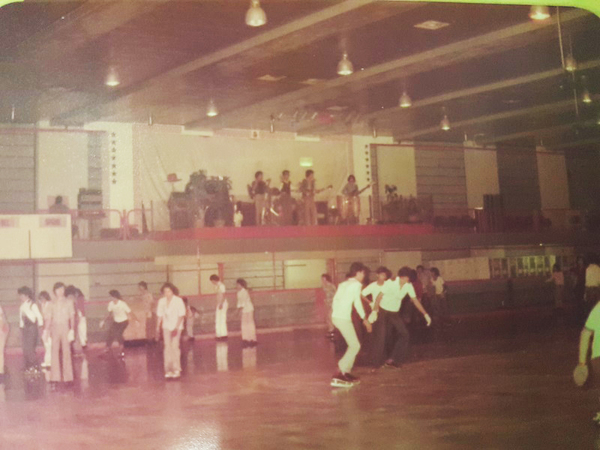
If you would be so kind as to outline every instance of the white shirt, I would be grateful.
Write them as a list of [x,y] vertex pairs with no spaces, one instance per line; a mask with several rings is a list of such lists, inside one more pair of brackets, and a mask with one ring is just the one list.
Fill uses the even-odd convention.
[[442,295],[444,292],[444,286],[445,282],[441,276],[438,276],[436,280],[432,279],[432,283],[435,289],[435,294],[438,295]]
[[362,294],[365,298],[366,297],[371,294],[373,302],[374,301],[376,301],[380,293],[384,291],[386,281],[381,285],[379,285],[376,281],[371,283],[365,288],[362,290]]
[[114,322],[121,323],[128,320],[128,314],[131,313],[131,310],[127,303],[122,300],[117,300],[116,304],[112,299],[108,305],[108,311],[112,314]]
[[43,326],[44,322],[42,315],[38,306],[35,302],[29,300],[22,303],[19,310],[20,314],[19,313],[20,322],[20,328],[24,328],[24,318],[27,317],[31,322],[35,323],[39,326]]
[[254,311],[254,307],[250,297],[249,293],[246,289],[242,289],[237,292],[237,307],[242,309],[243,313],[252,312]]
[[399,278],[394,279],[396,280],[387,280],[384,286],[384,294],[379,307],[390,312],[398,312],[400,309],[402,301],[407,294],[412,298],[416,298],[416,294],[413,285],[408,282],[401,286]]
[[[217,300],[217,306],[223,299],[224,295],[226,292],[226,288],[224,284],[220,280],[215,287],[216,296]],[[224,301],[227,302],[226,298]]]
[[183,320],[177,328],[177,323],[180,318],[186,316],[186,308],[182,299],[177,296],[173,296],[169,304],[167,304],[167,298],[164,297],[159,300],[157,308],[157,315],[159,319],[162,319],[162,328],[173,332],[176,329],[183,330]]
[[332,318],[347,320],[351,320],[352,311],[353,305],[362,319],[366,318],[361,298],[362,284],[354,278],[350,278],[339,285],[333,299],[332,308]]
[[600,266],[594,264],[590,264],[586,270],[586,275],[585,280],[586,278],[585,287],[600,287]]

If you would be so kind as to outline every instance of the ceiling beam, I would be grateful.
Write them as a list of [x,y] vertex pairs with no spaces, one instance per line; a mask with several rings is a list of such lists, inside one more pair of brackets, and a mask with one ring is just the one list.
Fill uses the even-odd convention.
[[[477,125],[524,116],[536,116],[547,115],[574,108],[573,99],[540,105],[492,114],[464,120],[451,123],[452,129],[458,129],[462,127]],[[400,135],[396,137],[402,140],[409,140],[441,131],[439,125],[430,127],[424,128]]]
[[501,142],[523,138],[529,137],[546,136],[566,131],[578,125],[578,122],[570,122],[565,124],[559,124],[552,126],[537,129],[511,133],[509,134],[496,136],[492,138],[482,139],[478,139],[476,143],[486,145]]
[[[380,20],[395,14],[422,6],[419,2],[400,5],[394,3],[382,4],[377,0],[347,0],[257,35],[249,39],[188,62],[133,85],[124,87],[98,100],[72,110],[63,111],[53,116],[57,122],[71,118],[85,116],[91,109],[101,115],[103,106],[112,102],[111,110],[130,105],[130,95],[173,83],[187,74],[215,65],[218,71],[220,64],[230,74],[232,70],[239,72],[266,59],[289,52],[334,35],[339,35],[356,27]],[[364,8],[371,8],[367,14]]]
[[[239,121],[245,117],[268,114],[283,107],[296,108],[300,101],[305,104],[319,103],[363,90],[367,87],[441,68],[476,58],[490,55],[549,38],[555,33],[556,19],[553,15],[551,19],[541,22],[530,21],[447,45],[387,62],[356,72],[351,76],[339,77],[317,85],[299,89],[289,93],[272,98],[222,114],[221,123],[228,127],[244,126]],[[595,16],[584,11],[575,10],[562,14],[561,21],[563,25]],[[203,118],[184,125],[190,128],[212,125],[209,120]]]
[[[483,94],[536,82],[556,77],[564,76],[565,72],[563,68],[558,68],[495,82],[487,84],[446,93],[415,101],[410,108],[395,107],[382,110],[378,110],[364,116],[365,119],[378,119],[385,116],[416,109],[432,105],[446,103],[458,99]],[[600,67],[600,59],[595,59],[578,65],[578,70],[586,70]]]
[[133,19],[154,9],[169,0],[156,0],[151,2],[138,2],[134,1],[120,2],[87,1],[81,6],[65,16],[65,20],[59,20],[46,29],[36,34],[22,43],[18,47],[19,61],[30,61],[38,65],[40,61],[53,61],[57,55],[65,55],[122,26]]
[[547,149],[550,150],[560,150],[574,147],[579,146],[583,146],[595,144],[600,144],[600,136],[595,137],[566,143],[559,144],[554,146],[548,146]]

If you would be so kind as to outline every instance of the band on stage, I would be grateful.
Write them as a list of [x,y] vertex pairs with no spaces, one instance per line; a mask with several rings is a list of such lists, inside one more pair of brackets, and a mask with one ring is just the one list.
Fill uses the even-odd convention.
[[[265,225],[272,225],[287,226],[295,224],[313,226],[318,224],[318,212],[316,196],[325,191],[333,190],[333,185],[318,189],[314,171],[309,169],[305,173],[305,177],[299,184],[296,190],[293,189],[289,170],[284,170],[281,175],[277,186],[273,186],[270,179],[265,179],[262,171],[256,172],[254,180],[247,186],[249,196],[254,202],[255,222],[256,226]],[[370,184],[360,190],[354,175],[350,175],[340,194],[336,196],[335,205],[331,207],[332,213],[329,218],[329,223],[338,224],[359,224],[361,209],[360,194],[372,186]],[[240,214],[241,204],[236,204],[236,214]],[[236,226],[241,226],[241,218],[236,221]],[[298,199],[294,197],[296,193],[300,194]]]

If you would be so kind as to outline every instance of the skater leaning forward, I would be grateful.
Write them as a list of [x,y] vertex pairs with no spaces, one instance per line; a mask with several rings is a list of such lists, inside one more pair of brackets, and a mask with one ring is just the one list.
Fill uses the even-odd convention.
[[362,263],[354,262],[350,268],[348,279],[340,284],[333,299],[332,308],[332,321],[334,326],[339,330],[347,345],[347,349],[343,356],[338,363],[339,371],[332,377],[331,386],[349,387],[358,382],[358,378],[354,377],[351,373],[356,357],[360,349],[360,345],[352,319],[352,311],[354,307],[362,320],[362,322],[369,333],[372,330],[371,325],[366,317],[361,298],[362,284],[365,276],[366,268]]

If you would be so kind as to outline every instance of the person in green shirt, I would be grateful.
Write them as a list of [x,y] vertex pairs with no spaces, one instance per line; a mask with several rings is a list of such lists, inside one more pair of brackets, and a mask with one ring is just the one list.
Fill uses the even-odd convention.
[[[592,343],[591,354],[589,363],[590,363],[592,375],[598,380],[600,376],[600,303],[597,303],[593,308],[586,321],[580,337],[579,354],[579,366],[582,367],[587,366],[590,343],[590,340]],[[597,412],[593,420],[600,425],[600,412]]]

